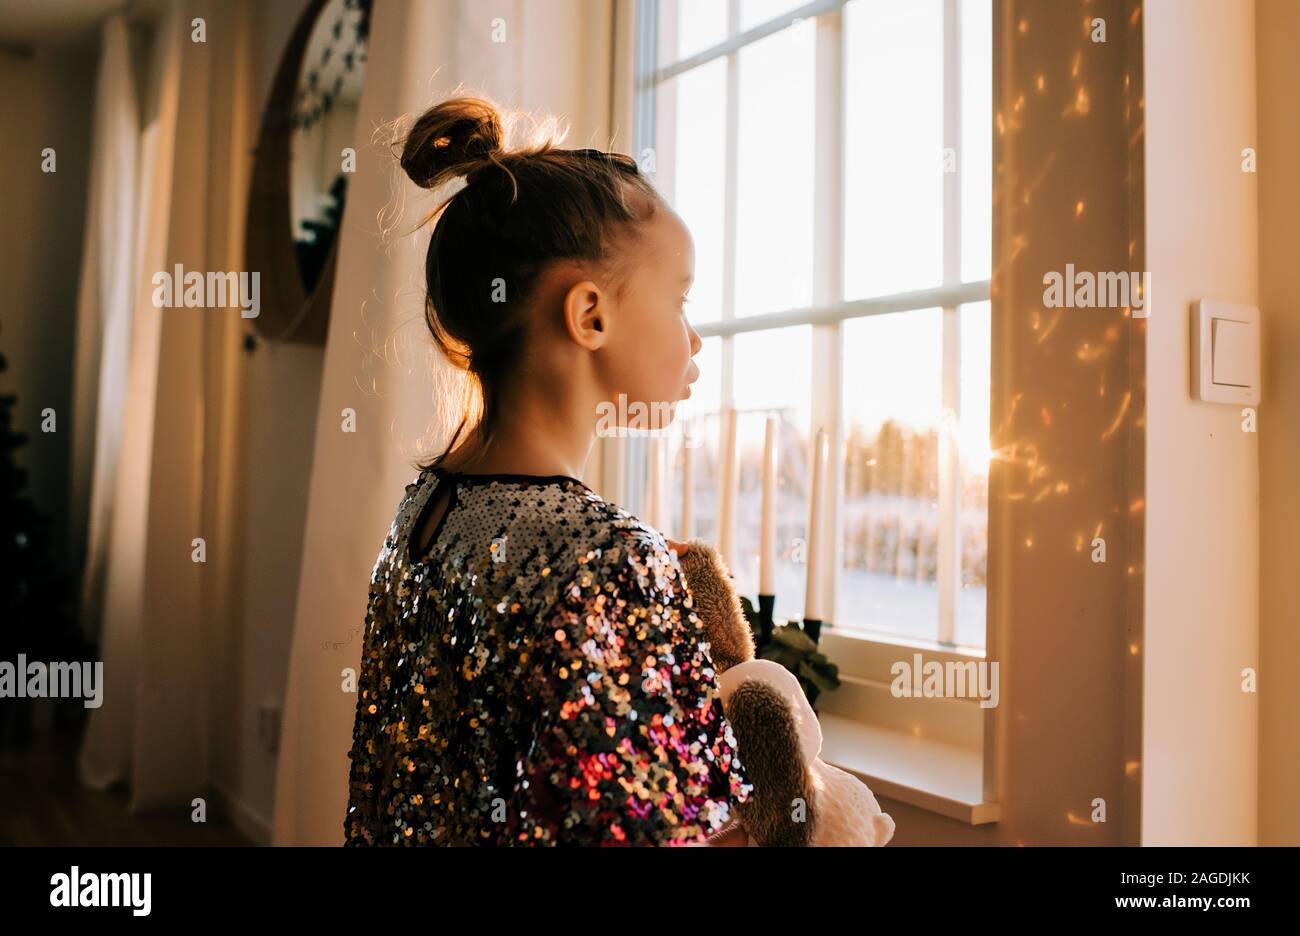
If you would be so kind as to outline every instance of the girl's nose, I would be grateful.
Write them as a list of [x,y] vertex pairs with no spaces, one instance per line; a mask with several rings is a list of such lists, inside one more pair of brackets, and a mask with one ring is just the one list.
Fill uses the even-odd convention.
[[702,340],[696,330],[688,324],[690,340],[691,356],[693,357],[698,354],[702,347]]

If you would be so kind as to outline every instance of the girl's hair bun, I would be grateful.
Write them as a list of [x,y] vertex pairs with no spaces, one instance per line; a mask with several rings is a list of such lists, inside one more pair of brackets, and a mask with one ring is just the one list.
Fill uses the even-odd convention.
[[423,188],[432,189],[453,178],[464,176],[490,162],[504,151],[504,130],[497,106],[486,100],[472,97],[459,97],[447,100],[430,108],[419,117],[406,137],[400,161],[403,169],[411,180]]

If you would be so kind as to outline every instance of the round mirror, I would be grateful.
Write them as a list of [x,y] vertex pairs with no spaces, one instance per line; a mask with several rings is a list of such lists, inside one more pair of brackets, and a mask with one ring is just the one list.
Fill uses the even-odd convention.
[[252,323],[260,335],[266,339],[323,344],[327,331],[338,237],[350,174],[355,168],[355,130],[366,61],[372,0],[312,0],[302,15],[280,61],[261,126],[255,160],[246,234],[248,268],[260,272],[263,298],[261,314]]

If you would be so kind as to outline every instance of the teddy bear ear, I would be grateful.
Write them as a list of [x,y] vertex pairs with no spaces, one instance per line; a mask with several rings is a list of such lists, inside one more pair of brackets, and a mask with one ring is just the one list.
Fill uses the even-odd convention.
[[782,665],[771,660],[751,659],[733,666],[718,677],[720,695],[725,713],[732,695],[743,682],[751,679],[767,688],[771,697],[781,702],[788,708],[798,734],[799,748],[805,765],[810,765],[819,757],[823,742],[820,723],[796,677]]

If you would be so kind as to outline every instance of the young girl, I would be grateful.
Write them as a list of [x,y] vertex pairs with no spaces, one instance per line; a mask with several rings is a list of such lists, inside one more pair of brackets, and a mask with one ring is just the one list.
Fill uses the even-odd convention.
[[743,844],[734,809],[753,792],[720,701],[708,645],[674,548],[683,548],[578,481],[593,445],[601,404],[642,401],[657,415],[690,396],[701,341],[683,311],[693,275],[693,246],[686,228],[627,157],[590,150],[505,149],[501,115],[485,100],[456,97],[420,116],[403,144],[401,167],[416,184],[432,189],[460,176],[467,183],[443,205],[428,248],[426,318],[435,343],[453,364],[468,371],[479,394],[447,448],[407,487],[377,561],[371,585],[353,739],[345,834],[347,845]]

